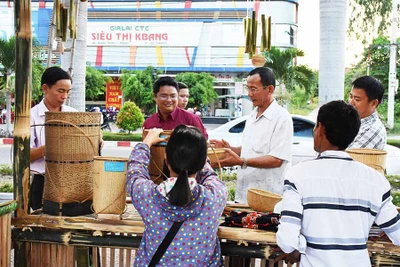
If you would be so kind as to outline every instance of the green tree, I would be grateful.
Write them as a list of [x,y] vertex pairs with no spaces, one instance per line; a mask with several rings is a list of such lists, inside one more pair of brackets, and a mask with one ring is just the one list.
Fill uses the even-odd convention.
[[123,105],[120,111],[117,116],[116,125],[120,128],[124,130],[128,130],[129,132],[134,131],[141,127],[142,127],[144,121],[144,117],[140,110],[136,105],[135,103],[130,101],[126,101]]
[[316,73],[307,66],[303,65],[294,65],[294,59],[298,56],[303,56],[304,52],[295,48],[291,48],[282,50],[277,47],[271,47],[270,51],[262,52],[266,59],[265,67],[269,67],[273,70],[276,77],[277,87],[281,87],[284,92],[286,88],[289,92],[293,92],[296,87],[297,86],[304,89],[307,95],[312,95],[314,92],[317,85],[317,77]]
[[[368,61],[368,57],[370,57],[370,75],[378,79],[383,83],[386,88],[389,82],[388,77],[389,73],[390,51],[390,39],[384,36],[379,36],[374,39],[369,47],[364,50],[363,56],[359,64],[365,66]],[[396,64],[397,68],[397,78],[399,74],[400,60],[399,55],[399,51],[397,48],[397,60]],[[397,44],[400,40],[400,37],[398,40],[397,38]]]
[[185,83],[189,88],[190,93],[190,97],[188,103],[188,107],[202,107],[207,105],[214,100],[218,98],[218,94],[215,91],[213,85],[214,77],[207,73],[202,73],[184,72],[186,73],[181,73],[176,76],[177,81]]
[[364,44],[369,42],[372,40],[367,40],[367,38],[372,38],[378,34],[383,34],[387,29],[391,22],[392,0],[350,0],[351,14],[349,22],[349,26],[348,31],[351,36],[354,35],[356,40],[361,40]]
[[106,82],[112,78],[105,76],[103,71],[98,70],[95,68],[91,66],[86,66],[85,93],[86,99],[90,100],[94,100],[99,96],[104,94],[106,90]]
[[154,84],[153,72],[155,71],[153,67],[149,66],[144,70],[137,70],[133,71],[123,70],[120,78],[121,82],[121,87],[125,100],[129,100],[135,102],[139,108],[143,109],[146,114],[151,114],[155,112],[155,105],[153,97],[153,82]]
[[[367,65],[369,59],[369,75],[373,76],[381,81],[385,88],[387,94],[388,77],[389,73],[390,49],[390,41],[388,37],[383,36],[379,36],[372,40],[372,44],[367,48],[365,48],[359,62],[355,65],[353,69],[346,73],[345,80],[345,98],[347,97],[351,89],[351,83],[357,78],[363,76],[367,74]],[[400,76],[400,54],[398,49],[397,56],[397,76]],[[396,99],[400,101],[400,96],[396,94]],[[399,42],[400,38],[396,41]]]
[[1,76],[2,81],[1,83],[2,89],[10,89],[10,77],[13,72],[14,72],[15,68],[15,37],[11,36],[8,40],[0,39],[0,63],[2,66],[0,70],[1,74],[2,72],[2,78]]
[[40,102],[43,93],[41,87],[41,79],[42,75],[45,70],[45,68],[41,62],[39,61],[37,57],[33,56],[32,59],[32,100],[36,103]]
[[[15,69],[15,37],[13,36],[6,40],[0,40],[0,63],[3,67],[2,66],[1,71],[2,75],[0,85],[0,89],[5,89],[9,90],[13,92],[14,90],[12,82],[10,78],[11,74],[13,74]],[[41,77],[45,69],[45,68],[42,64],[38,59],[38,50],[36,45],[39,45],[36,39],[33,40],[34,48],[33,46],[32,67],[32,101],[36,102],[40,101],[42,95],[41,82]],[[8,79],[8,84],[6,83]]]

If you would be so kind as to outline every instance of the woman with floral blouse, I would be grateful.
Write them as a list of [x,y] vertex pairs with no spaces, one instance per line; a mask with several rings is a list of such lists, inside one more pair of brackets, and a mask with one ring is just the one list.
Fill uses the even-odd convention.
[[159,136],[163,129],[151,129],[143,142],[136,145],[130,155],[127,176],[127,190],[131,196],[133,205],[142,217],[145,227],[141,243],[136,255],[134,266],[148,266],[154,255],[174,223],[183,222],[163,255],[155,266],[221,266],[221,257],[220,246],[217,234],[219,219],[225,206],[227,198],[227,189],[225,185],[218,177],[207,161],[207,140],[198,128],[179,125],[175,129],[168,141],[166,148],[166,161],[171,177],[159,185],[155,184],[149,177],[148,168],[150,157],[150,146],[165,140]]

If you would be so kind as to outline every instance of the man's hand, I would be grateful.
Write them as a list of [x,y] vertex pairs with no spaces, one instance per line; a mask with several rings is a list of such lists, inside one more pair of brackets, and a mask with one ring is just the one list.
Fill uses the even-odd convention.
[[[240,158],[233,150],[229,149],[225,149],[225,151],[226,157],[220,160],[219,162],[221,166],[221,167],[225,167],[238,165],[242,165],[243,163],[243,159]],[[218,162],[213,162],[211,166],[214,168],[218,168],[219,167]]]
[[211,147],[218,148],[231,148],[230,144],[226,141],[224,139],[220,140],[211,139],[213,140],[209,140],[209,143]]
[[[274,262],[278,262],[282,260],[284,260],[286,264],[288,263],[292,264],[296,263],[300,261],[300,257],[301,255],[299,251],[295,250],[292,252],[288,254],[289,253],[285,253],[278,247],[277,247],[272,250],[272,252],[270,258],[274,258]],[[278,255],[276,257],[272,256],[274,255]]]

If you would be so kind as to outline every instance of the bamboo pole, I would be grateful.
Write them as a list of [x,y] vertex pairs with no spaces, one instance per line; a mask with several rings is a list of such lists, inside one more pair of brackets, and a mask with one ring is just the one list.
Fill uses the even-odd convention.
[[[27,196],[28,188],[24,188],[23,183],[29,186],[30,150],[30,115],[31,95],[32,55],[32,47],[31,0],[14,0],[14,19],[16,42],[15,80],[15,111],[14,134],[14,157],[13,174],[14,196],[18,203],[18,207],[15,214],[16,218],[20,217],[27,213],[28,207],[25,196]],[[14,260],[14,266],[27,266],[25,254],[26,252],[26,245],[22,243],[15,245]]]
[[52,52],[53,51],[52,46],[55,34],[56,28],[55,20],[56,18],[56,7],[57,1],[54,1],[53,5],[53,9],[51,19],[50,28],[48,34],[48,55],[47,62],[46,66],[47,68],[51,66]]
[[139,234],[143,233],[144,229],[144,225],[142,221],[114,220],[102,219],[98,219],[87,217],[68,217],[45,215],[44,214],[39,216],[31,215],[24,216],[23,218],[13,219],[12,224],[16,227],[43,227],[57,229],[91,230],[95,231],[114,232],[119,232],[128,233]]

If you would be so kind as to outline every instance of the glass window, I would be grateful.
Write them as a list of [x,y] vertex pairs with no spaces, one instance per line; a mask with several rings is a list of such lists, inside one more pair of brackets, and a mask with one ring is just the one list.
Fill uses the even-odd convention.
[[313,132],[314,124],[311,123],[300,119],[293,118],[294,136],[304,137],[308,137],[312,138],[313,136]]
[[237,124],[231,128],[229,130],[230,133],[242,133],[244,129],[246,121],[245,120]]

